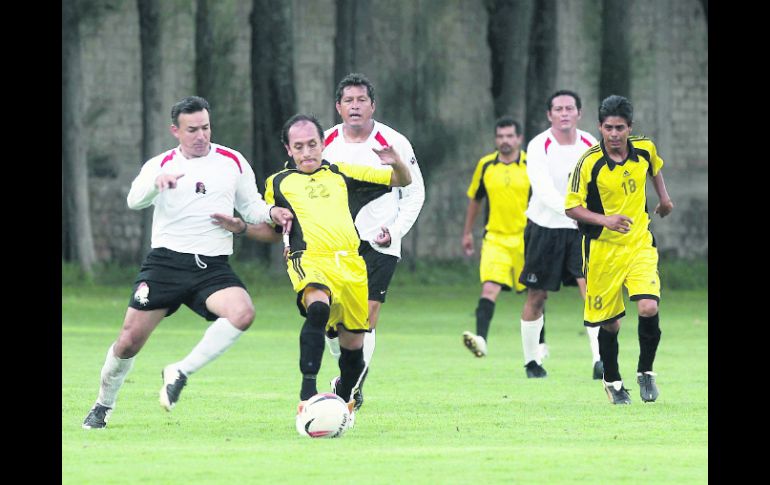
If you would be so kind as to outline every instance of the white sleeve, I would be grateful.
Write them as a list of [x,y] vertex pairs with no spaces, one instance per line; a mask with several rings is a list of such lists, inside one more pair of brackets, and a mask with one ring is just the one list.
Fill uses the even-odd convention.
[[133,181],[127,197],[127,203],[129,208],[135,210],[140,210],[152,205],[160,192],[155,185],[156,178],[161,172],[160,162],[154,158],[145,163],[137,177]]
[[527,174],[529,178],[533,194],[552,210],[562,215],[565,215],[564,204],[564,198],[557,190],[546,165],[546,156],[542,141],[538,140],[537,146],[530,143],[527,150]]
[[255,176],[251,167],[245,159],[239,156],[243,169],[243,173],[238,179],[235,196],[235,207],[246,222],[257,224],[263,222],[272,222],[269,211],[272,206],[266,203],[257,188]]
[[404,138],[404,145],[399,154],[404,162],[410,170],[412,181],[409,185],[399,188],[398,213],[395,220],[389,228],[391,235],[395,235],[401,239],[407,234],[415,222],[423,206],[425,198],[425,191],[423,178],[412,147],[410,143]]

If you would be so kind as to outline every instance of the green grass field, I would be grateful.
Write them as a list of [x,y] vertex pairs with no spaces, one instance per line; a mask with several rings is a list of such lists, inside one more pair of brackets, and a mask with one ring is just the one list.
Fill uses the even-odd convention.
[[[62,287],[62,479],[64,484],[293,483],[422,483],[431,484],[472,483],[708,483],[708,290],[664,290],[661,312],[662,339],[655,364],[661,396],[656,403],[642,404],[634,377],[638,352],[635,306],[629,306],[620,335],[620,367],[633,401],[631,406],[611,406],[599,382],[591,379],[591,356],[582,322],[582,304],[575,288],[549,295],[547,335],[551,354],[544,364],[550,376],[533,381],[524,376],[518,319],[525,296],[506,293],[500,296],[489,336],[489,356],[475,359],[460,342],[463,330],[475,330],[474,311],[480,288],[474,279],[448,285],[393,284],[381,316],[375,353],[356,427],[338,440],[314,440],[299,436],[293,427],[299,389],[298,336],[301,323],[286,276],[269,285],[249,285],[258,315],[250,330],[227,352],[192,377],[172,414],[159,407],[160,371],[165,364],[181,359],[201,337],[207,323],[186,308],[162,322],[138,357],[122,389],[107,430],[82,430],[81,422],[96,398],[104,355],[120,329],[130,287],[66,286]],[[327,351],[319,378],[319,391],[339,372]]]

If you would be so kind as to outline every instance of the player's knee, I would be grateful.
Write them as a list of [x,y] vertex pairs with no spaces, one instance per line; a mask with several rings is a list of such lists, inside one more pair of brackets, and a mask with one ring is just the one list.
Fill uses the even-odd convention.
[[528,302],[533,309],[540,311],[544,308],[545,303],[548,297],[548,293],[544,290],[534,289],[529,289],[527,294],[527,298]]
[[650,299],[643,299],[638,301],[638,308],[639,316],[646,317],[650,317],[655,316],[658,312],[658,305],[657,301]]
[[250,327],[255,317],[255,311],[252,305],[244,305],[234,310],[226,317],[232,324],[234,326],[240,330],[244,331]]
[[495,283],[485,282],[482,287],[482,292],[481,297],[488,299],[494,302],[498,296],[501,291],[501,286]]
[[307,321],[316,327],[325,328],[329,318],[330,313],[330,309],[329,305],[321,301],[316,301],[307,307]]
[[129,332],[121,332],[113,347],[113,353],[117,358],[124,359],[133,357],[138,353],[142,346],[140,340],[136,338]]

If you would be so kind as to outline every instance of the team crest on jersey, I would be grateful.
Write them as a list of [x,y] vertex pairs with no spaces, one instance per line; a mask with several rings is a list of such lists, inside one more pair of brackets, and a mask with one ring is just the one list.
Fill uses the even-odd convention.
[[526,281],[529,283],[537,283],[538,279],[535,273],[529,273],[526,278]]
[[204,183],[202,182],[197,182],[195,188],[196,186],[195,192],[197,193],[206,194],[206,188]]
[[135,292],[134,297],[135,301],[139,303],[140,305],[144,306],[149,302],[148,298],[150,289],[146,282],[140,283]]

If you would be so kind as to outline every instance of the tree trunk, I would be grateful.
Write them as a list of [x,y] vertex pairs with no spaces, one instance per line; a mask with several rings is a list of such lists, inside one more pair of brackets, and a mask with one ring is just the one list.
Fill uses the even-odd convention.
[[508,113],[523,125],[526,115],[528,53],[530,42],[530,31],[533,21],[534,5],[532,0],[517,1],[511,0],[487,0],[487,9],[489,13],[488,32],[487,38],[491,53],[492,91],[496,118]]
[[81,44],[77,4],[75,0],[62,0],[62,148],[65,209],[67,213],[69,244],[73,258],[78,261],[83,271],[89,275],[93,275],[93,265],[96,260],[90,216],[89,189],[87,160],[84,141],[86,138],[83,127],[83,108]]
[[[251,67],[252,85],[252,108],[254,132],[254,151],[252,157],[252,163],[260,192],[264,195],[265,181],[272,174],[281,169],[287,157],[285,150],[280,140],[280,132],[286,120],[296,112],[296,96],[294,90],[293,53],[291,14],[291,2],[283,2],[277,5],[269,0],[254,0],[251,17],[252,33]],[[243,257],[256,256],[264,260],[270,259],[269,245],[259,244],[246,244],[238,255]]]
[[[355,42],[357,21],[357,12],[358,0],[336,0],[336,33],[334,41],[334,78],[335,86],[349,73],[355,71],[356,65],[357,43]],[[335,120],[334,124],[342,122],[335,110],[334,118]]]
[[535,5],[535,13],[532,24],[529,51],[529,63],[527,67],[527,106],[525,132],[527,141],[529,140],[550,126],[546,116],[547,107],[546,100],[555,90],[554,85],[557,72],[557,40],[556,25],[557,5],[555,0],[536,0]]
[[196,7],[195,53],[195,82],[196,95],[203,97],[211,104],[212,100],[209,98],[215,93],[213,60],[215,55],[214,48],[214,36],[209,13],[209,0],[196,0]]
[[629,32],[630,10],[628,5],[624,2],[619,2],[615,0],[604,0],[602,7],[602,41],[601,54],[600,101],[612,94],[620,95],[626,97],[630,97],[630,45]]
[[[160,22],[159,4],[153,0],[137,0],[140,27],[142,98],[142,157],[140,167],[143,163],[162,151],[162,139],[156,128],[163,118],[161,89],[162,85],[162,61],[161,54],[162,36]],[[142,238],[139,257],[141,261],[150,250],[152,226],[152,208],[142,210]]]

